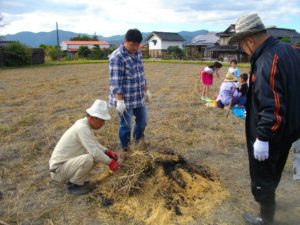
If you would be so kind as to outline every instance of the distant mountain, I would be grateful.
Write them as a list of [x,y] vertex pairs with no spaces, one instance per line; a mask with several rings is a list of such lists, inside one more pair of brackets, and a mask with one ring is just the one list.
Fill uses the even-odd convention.
[[[12,35],[5,35],[3,36],[3,40],[12,41],[19,41],[31,47],[37,47],[41,45],[41,44],[52,45],[56,45],[57,43],[56,30],[49,32],[41,32],[37,33],[29,32],[22,32]],[[200,30],[191,32],[187,31],[183,31],[179,32],[180,35],[185,38],[187,42],[191,41],[193,37],[209,32],[206,30]],[[121,43],[124,39],[124,35],[115,35],[113,36],[107,37],[99,36],[99,39],[102,40],[109,42],[111,44],[117,45]],[[80,33],[71,32],[67,31],[59,30],[59,41],[61,42],[69,39],[80,34],[83,35]],[[142,33],[144,39],[151,33],[149,32],[144,32],[146,33]],[[90,35],[86,34],[86,35],[90,36],[94,35]]]
[[[4,34],[3,39],[9,41],[19,41],[31,47],[37,47],[41,45],[41,44],[52,45],[56,45],[57,43],[56,30],[49,32],[41,32],[37,33],[29,32],[22,32],[12,35],[5,35]],[[76,36],[79,34],[72,32],[59,30],[59,38],[60,42],[64,40],[68,40],[72,37]]]

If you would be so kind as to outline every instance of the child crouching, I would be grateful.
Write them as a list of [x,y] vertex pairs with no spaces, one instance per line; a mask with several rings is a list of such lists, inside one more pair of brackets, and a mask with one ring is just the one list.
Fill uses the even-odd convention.
[[236,88],[237,83],[235,82],[237,81],[233,73],[227,73],[225,78],[220,87],[219,93],[216,99],[218,107],[223,109],[224,107],[230,105],[234,98],[240,97],[239,96],[239,94]]

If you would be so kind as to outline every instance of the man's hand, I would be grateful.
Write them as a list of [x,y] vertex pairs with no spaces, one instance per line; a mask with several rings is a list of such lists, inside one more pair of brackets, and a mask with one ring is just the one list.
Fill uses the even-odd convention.
[[112,150],[109,150],[105,151],[105,154],[108,156],[112,159],[117,161],[118,159],[118,157],[116,153]]
[[256,140],[253,146],[254,150],[254,158],[258,160],[259,161],[263,161],[267,159],[268,159],[269,155],[269,142],[264,142],[257,139]]
[[124,100],[117,100],[117,105],[116,110],[122,115],[126,109],[126,106]]
[[120,168],[120,166],[118,162],[119,161],[117,161],[113,159],[112,159],[109,165],[108,165],[110,169],[111,170],[115,172],[116,171]]
[[152,97],[151,93],[148,88],[147,91],[145,93],[145,98],[146,102],[150,102]]

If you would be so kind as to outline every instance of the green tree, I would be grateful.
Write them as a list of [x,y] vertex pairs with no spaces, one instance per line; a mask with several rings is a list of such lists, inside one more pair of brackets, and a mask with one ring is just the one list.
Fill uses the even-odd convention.
[[46,56],[51,58],[51,60],[58,60],[58,53],[61,58],[65,56],[64,52],[61,51],[60,47],[49,45],[41,44],[39,47],[43,49],[44,49],[45,53]]
[[69,39],[72,41],[91,41],[94,39],[86,35],[79,35],[81,34],[78,35]]
[[168,55],[172,57],[173,58],[182,58],[184,54],[183,50],[177,46],[171,46],[167,48],[167,51]]
[[59,55],[61,57],[63,56],[63,52],[61,51],[60,47],[54,46],[47,46],[45,52],[46,50],[46,55],[50,57],[53,60],[58,60]]
[[283,37],[279,40],[282,42],[292,43],[291,42],[291,41],[290,37]]
[[25,45],[19,42],[13,42],[4,47],[4,65],[7,66],[18,66],[27,65],[31,64],[32,56],[32,50]]
[[87,58],[91,55],[92,51],[86,46],[80,46],[78,50],[78,56],[81,58]]
[[45,50],[48,50],[46,49],[50,46],[43,44],[42,43],[39,47]]
[[91,52],[91,58],[96,59],[101,59],[103,57],[103,53],[100,48],[99,45],[94,45],[94,46]]
[[95,41],[99,41],[97,36],[96,33],[95,33],[91,39],[91,40]]

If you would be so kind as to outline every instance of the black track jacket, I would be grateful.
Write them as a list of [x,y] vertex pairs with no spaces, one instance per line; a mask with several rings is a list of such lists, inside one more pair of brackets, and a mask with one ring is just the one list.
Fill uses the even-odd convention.
[[292,142],[300,137],[300,48],[296,46],[291,46],[290,44],[281,42],[273,37],[269,37],[255,52],[251,57],[251,73],[249,83],[249,90],[247,94],[247,101],[246,108],[247,112],[246,123],[246,133],[247,141],[254,142],[256,138],[262,141],[280,142],[282,138],[287,139]]

